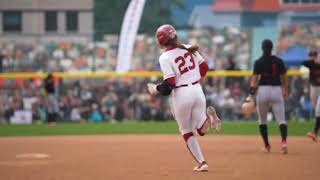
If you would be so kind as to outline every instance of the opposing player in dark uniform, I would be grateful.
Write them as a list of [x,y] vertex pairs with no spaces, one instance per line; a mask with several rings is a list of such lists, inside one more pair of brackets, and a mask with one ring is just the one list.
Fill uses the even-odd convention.
[[[287,154],[288,150],[287,145],[287,127],[285,117],[285,112],[284,101],[288,96],[288,84],[285,65],[281,59],[277,57],[272,55],[273,44],[271,40],[265,39],[262,44],[263,55],[255,62],[254,67],[254,71],[251,80],[250,86],[250,90],[251,98],[257,92],[256,103],[257,101],[257,109],[259,120],[259,128],[264,144],[264,152],[271,152],[271,147],[268,138],[267,117],[270,107],[272,107],[272,110],[279,125],[281,136],[281,150],[283,154]],[[257,88],[257,80],[259,83]]]
[[54,126],[56,123],[59,111],[59,107],[57,98],[55,94],[55,86],[53,78],[53,76],[51,73],[45,78],[44,82],[44,86],[47,96],[47,117],[48,125],[50,126]]
[[312,104],[312,105],[315,109],[315,114],[316,120],[315,125],[313,131],[312,131],[307,134],[312,140],[316,142],[317,140],[318,131],[320,127],[320,79],[320,61],[318,58],[317,60],[318,53],[315,51],[310,51],[309,54],[309,60],[303,61],[303,63],[302,63],[305,67],[309,68],[309,72],[310,92],[310,96]]

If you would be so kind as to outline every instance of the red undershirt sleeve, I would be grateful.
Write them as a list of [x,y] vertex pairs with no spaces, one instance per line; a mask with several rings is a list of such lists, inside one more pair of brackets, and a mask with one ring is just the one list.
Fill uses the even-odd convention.
[[209,68],[208,69],[208,65],[206,61],[201,61],[203,62],[199,65],[199,69],[200,71],[201,77],[204,77],[206,74]]

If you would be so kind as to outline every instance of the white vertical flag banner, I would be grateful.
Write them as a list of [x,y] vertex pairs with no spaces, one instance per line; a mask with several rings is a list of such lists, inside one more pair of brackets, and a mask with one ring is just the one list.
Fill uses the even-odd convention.
[[145,3],[145,0],[131,0],[127,9],[122,23],[122,27],[121,29],[119,45],[117,57],[117,64],[116,71],[120,73],[123,72],[127,72],[130,70],[131,66],[132,56],[135,40],[139,26]]

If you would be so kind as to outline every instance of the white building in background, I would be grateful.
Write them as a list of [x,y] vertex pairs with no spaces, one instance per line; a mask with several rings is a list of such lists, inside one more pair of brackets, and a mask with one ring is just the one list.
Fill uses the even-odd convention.
[[89,41],[93,39],[94,27],[94,0],[0,0],[0,44],[3,42],[13,41],[20,42],[33,42],[62,41],[60,40],[83,42]]

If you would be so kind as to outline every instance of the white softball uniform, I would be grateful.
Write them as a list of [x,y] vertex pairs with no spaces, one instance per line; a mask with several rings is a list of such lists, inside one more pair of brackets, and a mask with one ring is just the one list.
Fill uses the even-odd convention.
[[318,96],[317,101],[317,102],[315,110],[315,115],[316,117],[320,117],[320,96]]
[[[197,52],[193,54],[184,49],[176,48],[163,52],[159,59],[160,64],[164,80],[175,76],[176,84],[176,88],[172,92],[172,101],[171,106],[172,112],[178,124],[181,134],[185,134],[191,132],[196,132],[196,130],[202,126],[206,119],[206,99],[199,81],[201,77],[199,69],[199,65],[204,61],[204,58]],[[185,45],[186,48],[190,45]]]
[[310,88],[310,97],[312,104],[313,107],[316,107],[318,98],[320,95],[320,86],[315,86],[311,85]]

